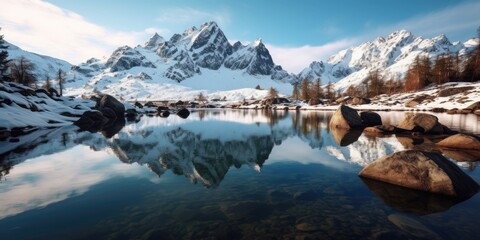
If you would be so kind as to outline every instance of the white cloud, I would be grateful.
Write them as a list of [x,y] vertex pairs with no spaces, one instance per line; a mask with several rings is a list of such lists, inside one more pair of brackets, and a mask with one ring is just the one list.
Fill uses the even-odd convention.
[[87,21],[81,16],[71,11],[60,8],[52,4],[39,0],[6,0],[2,2],[2,9],[0,12],[0,19],[2,30],[6,40],[26,50],[55,57],[69,61],[75,64],[86,60],[91,57],[100,57],[109,55],[117,46],[138,44],[140,38],[145,38],[147,33],[151,33],[152,29],[148,29],[142,32],[129,32],[113,31]]
[[439,34],[454,35],[464,32],[471,32],[471,37],[475,37],[475,29],[480,26],[480,2],[469,2],[457,5],[458,6],[451,7],[424,15],[420,15],[381,30],[391,31],[403,28],[425,37],[432,37]]
[[272,57],[276,64],[281,65],[285,70],[289,72],[298,73],[306,67],[313,61],[326,60],[330,56],[340,51],[353,45],[357,41],[354,39],[345,39],[337,41],[318,46],[313,46],[307,45],[299,47],[281,47],[273,45],[267,44],[266,45]]

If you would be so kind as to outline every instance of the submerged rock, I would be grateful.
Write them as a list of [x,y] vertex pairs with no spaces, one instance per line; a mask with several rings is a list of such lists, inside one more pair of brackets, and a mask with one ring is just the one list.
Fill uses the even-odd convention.
[[332,117],[330,121],[329,126],[331,128],[342,128],[346,129],[357,128],[363,128],[364,126],[361,119],[356,110],[347,106],[343,105],[341,105],[335,112]]
[[425,215],[447,211],[451,207],[461,202],[463,199],[452,197],[421,191],[387,183],[366,178],[361,178],[362,181],[368,188],[372,192],[386,204],[391,207],[403,212],[409,212],[418,215]]
[[449,137],[448,137],[437,143],[437,146],[451,148],[466,149],[479,150],[480,148],[480,139],[477,137],[472,135],[460,134],[456,134]]
[[359,174],[359,176],[368,178],[393,184],[413,189],[463,198],[467,198],[477,193],[480,186],[453,163],[440,154],[426,152],[415,150],[406,150],[389,155],[378,159],[365,167]]
[[444,239],[441,237],[436,233],[432,230],[413,218],[402,214],[392,214],[388,216],[388,220],[395,225],[405,232],[406,232],[417,238],[422,239]]

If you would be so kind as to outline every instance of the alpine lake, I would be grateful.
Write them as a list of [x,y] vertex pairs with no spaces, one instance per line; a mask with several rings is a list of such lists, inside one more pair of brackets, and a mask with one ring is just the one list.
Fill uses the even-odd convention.
[[[416,149],[439,152],[455,163],[469,176],[480,184],[479,154],[475,152],[449,151],[433,148],[436,136],[369,136],[362,132],[329,130],[328,124],[333,112],[323,111],[214,110],[193,110],[187,120],[174,115],[167,118],[143,116],[110,133],[79,132],[76,126],[39,130],[23,137],[32,140],[18,143],[0,142],[0,239],[297,239],[478,239],[480,235],[480,194],[460,200],[360,178],[358,174],[364,166],[383,156],[407,149]],[[453,115],[430,113],[437,116],[442,124],[462,132],[480,134],[480,118],[475,115]],[[379,112],[385,124],[396,124],[403,118],[406,112]]]

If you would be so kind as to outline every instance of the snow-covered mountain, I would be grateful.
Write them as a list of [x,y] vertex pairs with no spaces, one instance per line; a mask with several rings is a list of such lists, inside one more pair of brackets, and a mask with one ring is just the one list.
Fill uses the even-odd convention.
[[24,51],[10,44],[8,49],[10,58],[24,56],[36,65],[36,74],[41,82],[48,73],[52,78],[58,70],[68,71],[66,89],[66,95],[80,95],[98,91],[112,95],[123,100],[192,100],[201,92],[210,99],[219,98],[234,101],[253,98],[261,98],[267,96],[267,91],[253,89],[258,85],[265,90],[273,86],[282,94],[289,95],[292,91],[292,83],[298,82],[306,78],[312,81],[320,77],[323,83],[334,82],[336,91],[344,91],[351,85],[360,85],[371,70],[379,69],[385,78],[398,80],[402,79],[415,58],[421,54],[428,55],[433,62],[437,56],[444,54],[458,54],[462,59],[477,46],[477,39],[472,39],[465,42],[450,42],[444,34],[430,39],[418,37],[405,30],[399,30],[385,37],[379,37],[374,40],[341,51],[325,60],[315,61],[298,74],[290,74],[276,64],[260,38],[246,45],[239,42],[231,44],[223,32],[215,22],[207,22],[198,27],[190,27],[180,34],[175,34],[168,40],[155,33],[145,44],[134,47],[122,46],[103,59],[92,58],[81,64],[73,66],[64,61]]
[[[253,93],[255,86],[259,85],[266,90],[272,86],[284,93],[290,93],[291,86],[290,81],[294,77],[275,64],[268,50],[259,38],[250,44],[244,45],[239,42],[232,45],[215,22],[207,22],[198,27],[192,27],[186,30],[181,34],[174,34],[168,41],[156,33],[142,46],[131,47],[127,46],[120,47],[113,52],[109,58],[103,60],[91,59],[73,68],[72,76],[75,76],[75,83],[67,85],[69,94],[81,94],[96,90],[111,94],[124,99],[148,99],[152,100],[171,99],[185,99],[188,95],[191,100],[200,91],[208,93],[233,90],[247,88],[252,90],[241,98],[249,97],[257,94]],[[84,85],[81,89],[79,85]]]
[[298,80],[308,79],[313,80],[320,78],[324,84],[330,81],[335,83],[336,90],[342,91],[346,89],[351,85],[358,85],[363,81],[371,70],[379,69],[384,76],[389,79],[399,80],[403,78],[409,67],[417,56],[421,54],[429,56],[433,62],[437,56],[444,54],[458,54],[461,58],[474,49],[477,45],[474,40],[470,40],[464,43],[458,42],[450,42],[445,35],[440,35],[431,39],[414,36],[412,33],[405,30],[400,30],[389,34],[387,38],[379,37],[374,40],[343,50],[324,61],[315,61],[297,75]]

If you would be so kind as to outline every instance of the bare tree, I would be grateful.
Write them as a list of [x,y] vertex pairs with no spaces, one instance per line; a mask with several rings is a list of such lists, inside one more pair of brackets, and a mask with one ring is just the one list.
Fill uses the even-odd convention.
[[198,92],[200,93],[196,96],[195,100],[198,101],[204,105],[208,100],[204,95],[203,92]]
[[59,87],[59,95],[62,96],[63,94],[64,85],[65,81],[65,76],[66,76],[65,72],[64,72],[60,69],[59,68],[57,75],[57,79],[56,79],[58,83]]
[[310,84],[308,80],[309,79],[304,79],[301,84],[301,96],[302,100],[307,100],[307,102],[310,98]]
[[300,97],[300,91],[298,87],[298,83],[294,83],[293,85],[292,98],[296,100],[298,100]]
[[46,90],[49,91],[50,87],[51,89],[50,76],[47,74],[45,74],[45,81],[42,87]]
[[268,92],[267,98],[270,99],[278,98],[278,92],[275,88],[271,87],[270,88]]
[[10,80],[13,82],[19,83],[28,86],[35,87],[36,80],[36,76],[33,73],[33,72],[35,68],[34,64],[29,61],[29,60],[22,56],[23,57],[21,57],[10,62],[9,61],[10,75]]

